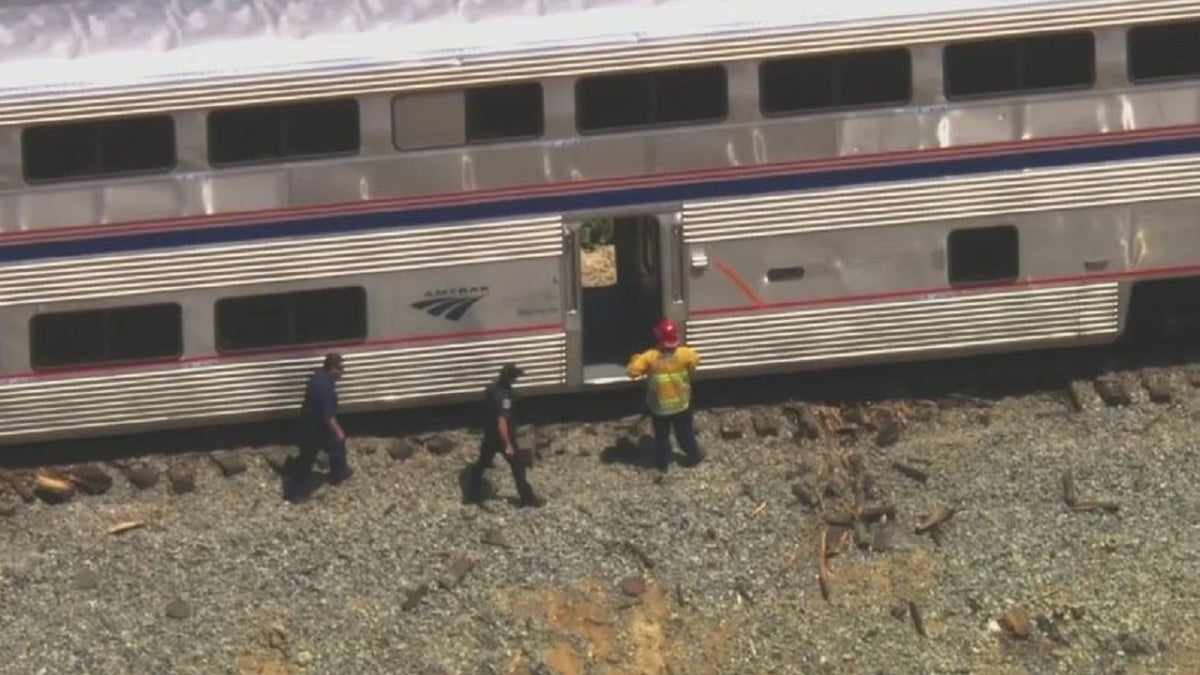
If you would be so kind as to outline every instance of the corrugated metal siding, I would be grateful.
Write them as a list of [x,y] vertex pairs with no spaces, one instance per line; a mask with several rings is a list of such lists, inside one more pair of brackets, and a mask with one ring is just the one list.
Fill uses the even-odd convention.
[[0,267],[0,306],[104,297],[114,297],[205,288],[347,276],[559,256],[562,248],[562,219],[556,216],[449,228],[400,229],[357,235],[270,241],[249,244],[50,261]]
[[870,187],[859,187],[687,204],[682,208],[686,242],[695,243],[933,221],[1124,204],[1200,196],[1200,156],[1186,158],[1035,171],[933,181],[917,181]]
[[[89,430],[146,425],[167,421],[213,419],[299,410],[305,378],[317,363],[313,357],[245,362],[184,365],[174,369],[5,382],[0,385],[0,439],[85,432]],[[515,360],[528,371],[521,384],[530,387],[565,384],[565,333],[558,332],[505,339],[346,353],[347,375],[338,386],[342,408],[351,408],[356,404],[377,404],[476,392],[494,377],[501,364]]]
[[635,33],[615,44],[610,36],[602,43],[573,48],[525,48],[513,53],[495,53],[392,65],[368,62],[356,67],[324,68],[301,64],[304,73],[217,76],[207,80],[172,84],[165,74],[154,83],[74,93],[37,91],[10,97],[0,111],[0,126],[80,118],[115,116],[337,96],[349,96],[466,86],[489,82],[583,75],[596,72],[668,67],[701,62],[728,61],[879,46],[960,40],[1016,33],[1030,33],[1149,22],[1194,17],[1200,6],[1195,0],[1124,0],[1117,2],[1080,2],[1057,7],[1033,6],[1017,11],[1007,10],[966,14],[948,18],[859,22],[821,29],[805,28],[735,30],[716,37],[637,42]]
[[977,348],[1116,334],[1119,326],[1118,283],[972,293],[964,295],[808,309],[785,312],[694,319],[688,322],[688,343],[700,350],[706,369],[735,368],[775,364],[829,361],[921,352],[934,357],[939,350]]

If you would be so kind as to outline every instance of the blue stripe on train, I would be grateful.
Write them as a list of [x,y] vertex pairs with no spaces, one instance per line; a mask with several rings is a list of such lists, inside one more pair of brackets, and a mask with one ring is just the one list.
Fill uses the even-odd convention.
[[375,213],[333,215],[269,223],[248,223],[231,226],[163,231],[0,246],[0,262],[8,262],[114,253],[156,248],[169,248],[252,241],[262,239],[322,235],[475,220],[522,217],[539,214],[614,209],[640,205],[750,196],[758,194],[982,174],[988,173],[1173,156],[1200,152],[1200,137],[1135,142],[1113,145],[1038,150],[1002,155],[926,161],[918,157],[908,163],[744,178],[736,178],[614,189],[586,193],[528,197],[481,203],[445,205]]

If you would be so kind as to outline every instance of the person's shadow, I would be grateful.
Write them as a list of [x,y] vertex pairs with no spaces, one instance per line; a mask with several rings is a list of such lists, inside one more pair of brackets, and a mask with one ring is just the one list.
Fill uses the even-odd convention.
[[489,500],[495,497],[496,491],[494,486],[488,478],[486,474],[480,478],[478,483],[472,485],[473,464],[468,464],[458,472],[458,483],[461,495],[462,503],[482,506]]
[[623,464],[640,468],[651,468],[655,466],[655,442],[653,437],[647,434],[641,434],[635,439],[629,436],[623,436],[619,438],[611,445],[603,449],[600,455],[601,464]]
[[281,494],[284,500],[297,505],[307,500],[321,487],[329,483],[328,464],[328,454],[323,450],[319,452],[313,464],[313,469],[306,478],[300,474],[298,464],[299,455],[298,451],[293,450],[283,463],[278,472]]

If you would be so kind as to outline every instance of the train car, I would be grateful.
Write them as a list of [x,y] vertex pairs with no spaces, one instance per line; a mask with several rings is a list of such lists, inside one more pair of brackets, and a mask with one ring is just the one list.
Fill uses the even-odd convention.
[[[797,2],[770,0],[190,0],[13,0],[0,13],[0,444],[267,418],[294,413],[305,374],[331,348],[348,356],[341,401],[347,410],[416,407],[473,395],[506,360],[523,364],[531,393],[559,393],[622,381],[624,360],[649,342],[652,322],[672,317],[704,358],[704,378],[1106,342],[1122,335],[1137,284],[1200,277],[1200,2],[1177,0],[972,0]],[[617,275],[604,287],[583,283],[580,251],[595,221],[611,226]]]

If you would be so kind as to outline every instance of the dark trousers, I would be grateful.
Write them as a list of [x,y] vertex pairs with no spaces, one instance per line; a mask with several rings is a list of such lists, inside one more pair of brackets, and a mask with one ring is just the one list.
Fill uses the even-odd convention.
[[485,439],[481,442],[479,457],[470,469],[469,500],[474,501],[482,500],[482,481],[484,472],[491,467],[496,454],[501,454],[509,464],[518,493],[521,498],[527,500],[533,498],[534,494],[526,475],[526,466],[519,451],[515,451],[512,459],[504,454],[504,446],[502,442]]
[[294,490],[306,490],[311,479],[312,471],[316,456],[321,450],[325,450],[329,456],[330,474],[330,483],[336,484],[341,482],[347,478],[349,472],[346,454],[345,442],[332,437],[321,440],[301,442],[299,455],[295,459],[291,468]]
[[702,457],[695,434],[691,408],[682,412],[670,415],[652,415],[656,452],[656,464],[659,469],[665,470],[670,464],[672,452],[670,437],[672,430],[678,443],[691,464],[699,463]]

